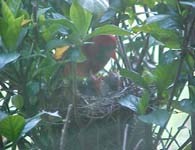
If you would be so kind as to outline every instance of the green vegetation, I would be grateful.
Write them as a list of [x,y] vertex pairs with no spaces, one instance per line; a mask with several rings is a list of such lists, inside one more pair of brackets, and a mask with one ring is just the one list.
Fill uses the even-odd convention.
[[[107,0],[31,0],[0,0],[0,149],[39,150],[129,150],[152,150],[161,149],[166,150],[173,149],[184,150],[195,149],[195,80],[194,76],[195,62],[195,3],[191,0],[180,1],[170,0],[110,0],[108,4]],[[91,58],[97,58],[101,56],[109,59],[106,53],[102,55],[103,51],[85,51],[83,48],[97,43],[93,38],[100,35],[115,35],[117,40],[116,58],[110,60],[109,67],[103,68],[95,75],[89,70],[89,76],[81,77],[78,72],[82,70],[83,64]],[[182,98],[183,91],[187,91],[189,96]],[[180,119],[174,119],[174,115],[178,115]],[[101,62],[96,61],[90,66]],[[67,76],[67,68],[70,68]],[[102,49],[107,48],[104,44]],[[181,138],[181,134],[186,136]]]

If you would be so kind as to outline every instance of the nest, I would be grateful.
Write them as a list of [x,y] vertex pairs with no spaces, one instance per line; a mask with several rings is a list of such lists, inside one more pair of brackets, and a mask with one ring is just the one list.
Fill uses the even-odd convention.
[[79,92],[77,94],[77,98],[78,98],[80,102],[78,105],[78,109],[79,115],[89,118],[103,118],[111,114],[117,110],[121,109],[121,107],[124,107],[118,102],[127,96],[132,95],[137,97],[141,97],[143,90],[139,87],[132,83],[132,84],[127,87],[125,87],[122,89],[121,89],[118,91],[108,93],[106,96],[91,96],[85,95]]

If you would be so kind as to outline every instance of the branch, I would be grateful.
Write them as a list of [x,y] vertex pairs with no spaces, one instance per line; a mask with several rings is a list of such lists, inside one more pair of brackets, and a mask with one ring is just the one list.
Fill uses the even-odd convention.
[[122,150],[126,150],[127,140],[127,138],[129,126],[127,123],[124,130],[124,134],[123,143]]
[[70,113],[72,109],[72,104],[69,104],[66,116],[63,128],[62,127],[62,132],[60,140],[60,150],[64,150],[66,141],[66,132],[69,121],[70,115]]

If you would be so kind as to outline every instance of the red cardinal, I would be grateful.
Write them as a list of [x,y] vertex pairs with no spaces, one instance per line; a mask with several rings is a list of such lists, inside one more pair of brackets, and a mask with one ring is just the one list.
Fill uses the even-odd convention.
[[[81,47],[83,53],[86,57],[86,59],[84,62],[78,63],[77,64],[76,74],[79,76],[83,77],[87,77],[91,75],[89,74],[95,74],[103,68],[107,63],[111,57],[115,59],[115,49],[117,44],[116,43],[116,39],[114,36],[110,35],[100,35],[93,38],[90,41],[89,40],[90,44],[86,44]],[[64,69],[64,74],[67,75],[71,72],[71,65],[69,64],[67,64]]]

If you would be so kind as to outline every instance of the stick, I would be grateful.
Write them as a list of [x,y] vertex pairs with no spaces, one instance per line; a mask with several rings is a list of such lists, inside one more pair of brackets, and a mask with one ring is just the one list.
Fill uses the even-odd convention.
[[66,116],[63,128],[62,127],[62,132],[60,140],[60,150],[64,150],[66,141],[66,132],[69,120],[70,116],[70,113],[72,108],[72,104],[69,104]]
[[128,131],[129,127],[129,124],[126,124],[124,131],[124,136],[123,143],[122,150],[126,150],[127,138]]

